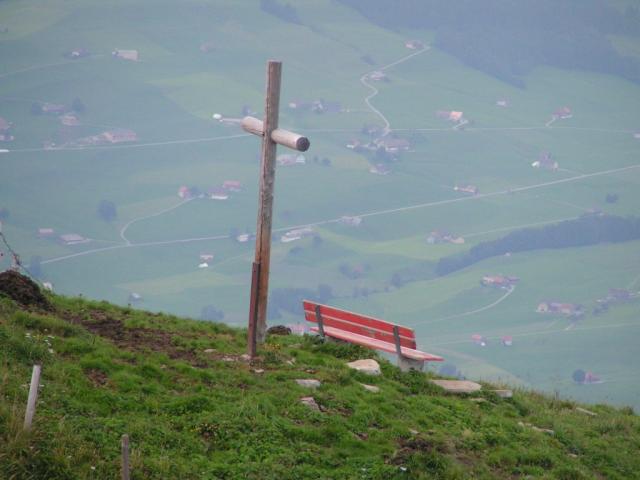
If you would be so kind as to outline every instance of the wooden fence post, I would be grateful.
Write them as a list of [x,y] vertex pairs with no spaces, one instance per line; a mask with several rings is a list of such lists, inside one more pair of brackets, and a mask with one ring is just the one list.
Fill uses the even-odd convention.
[[35,364],[33,368],[30,386],[29,391],[24,423],[24,430],[30,430],[32,425],[33,418],[35,414],[36,405],[41,371],[41,365]]
[[129,452],[129,438],[127,434],[123,434],[121,438],[122,465],[121,470],[121,476],[122,480],[130,480]]

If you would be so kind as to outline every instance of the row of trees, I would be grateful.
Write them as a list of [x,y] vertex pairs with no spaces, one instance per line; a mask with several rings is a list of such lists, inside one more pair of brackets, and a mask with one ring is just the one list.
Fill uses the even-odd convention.
[[281,3],[277,0],[261,0],[260,7],[262,11],[277,17],[286,22],[298,24],[301,23],[296,8],[287,3]]
[[467,267],[488,258],[505,254],[509,252],[519,252],[542,249],[555,249],[593,245],[608,242],[614,243],[632,240],[640,239],[640,217],[624,217],[604,215],[587,215],[574,220],[565,221],[540,228],[530,228],[515,231],[499,239],[480,243],[471,248],[467,253],[441,258],[436,266],[436,273],[439,277]]
[[530,2],[521,2],[498,0],[444,2],[440,0],[405,0],[401,2],[386,0],[339,0],[358,11],[375,23],[391,29],[409,28],[435,30],[435,46],[451,54],[470,66],[485,72],[513,85],[524,86],[523,76],[538,66],[547,65],[563,68],[581,69],[613,74],[636,82],[640,82],[640,64],[636,59],[622,55],[610,44],[609,35],[640,35],[640,9],[636,6],[629,6],[623,11],[601,0],[538,0]]

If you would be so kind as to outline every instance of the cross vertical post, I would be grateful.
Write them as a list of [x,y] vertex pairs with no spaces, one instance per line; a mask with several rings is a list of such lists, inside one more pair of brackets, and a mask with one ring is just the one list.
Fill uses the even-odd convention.
[[253,357],[256,351],[256,343],[263,343],[265,339],[270,263],[271,243],[276,157],[276,146],[280,144],[299,151],[306,151],[310,145],[309,139],[298,134],[278,128],[279,106],[282,62],[270,60],[267,65],[267,79],[264,121],[251,117],[245,117],[241,123],[243,129],[262,138],[259,197],[256,237],[255,258],[253,266],[249,319],[248,346],[248,354]]

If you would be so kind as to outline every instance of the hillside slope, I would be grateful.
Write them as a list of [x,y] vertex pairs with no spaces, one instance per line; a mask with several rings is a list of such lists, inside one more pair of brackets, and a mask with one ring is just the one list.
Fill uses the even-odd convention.
[[[581,413],[576,404],[519,390],[512,399],[500,399],[486,385],[482,393],[469,397],[449,396],[429,382],[430,374],[404,373],[382,359],[382,375],[373,378],[346,368],[346,360],[371,357],[373,353],[353,346],[324,343],[309,337],[270,335],[257,360],[251,363],[242,360],[245,332],[220,325],[57,296],[37,297],[23,281],[22,289],[6,287],[17,279],[3,274],[1,289],[29,305],[21,305],[4,293],[0,300],[0,478],[12,479],[116,478],[119,467],[119,437],[124,433],[131,435],[133,478],[253,478],[257,479],[346,478],[537,478],[635,478],[640,468],[640,419],[629,409],[618,410],[601,404],[590,408],[596,415]],[[33,432],[20,432],[30,371],[35,361],[43,364],[43,376]],[[313,392],[296,384],[299,378],[315,378],[323,384]],[[320,410],[301,404],[301,397],[313,396]],[[362,383],[378,386],[378,394],[364,389]]]

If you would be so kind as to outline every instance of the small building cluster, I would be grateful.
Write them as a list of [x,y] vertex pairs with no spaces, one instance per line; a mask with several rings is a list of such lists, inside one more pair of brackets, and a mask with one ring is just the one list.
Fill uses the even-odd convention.
[[12,141],[16,138],[10,133],[13,124],[9,122],[4,118],[0,117],[0,141],[4,142],[8,141]]
[[544,152],[540,154],[538,159],[531,164],[532,167],[537,168],[556,171],[559,167],[558,162],[554,160],[549,152]]
[[549,314],[560,314],[569,317],[580,317],[584,315],[584,311],[583,306],[571,303],[566,303],[551,301],[540,302],[536,309],[536,313]]
[[93,146],[115,144],[134,142],[138,140],[136,132],[130,129],[116,128],[101,133],[97,135],[79,138],[61,145],[58,147],[51,142],[45,142],[45,148],[49,149],[64,148],[80,148],[89,146]]
[[566,106],[559,108],[552,114],[552,118],[557,119],[569,119],[573,117],[572,112],[570,108]]
[[382,163],[377,163],[379,164],[372,165],[369,170],[369,172],[373,174],[385,176],[391,173],[391,169],[387,165]]
[[311,112],[320,114],[323,113],[340,113],[345,111],[342,106],[341,103],[333,101],[327,101],[323,99],[317,99],[312,101],[302,100],[292,100],[287,105],[290,110],[298,112]]
[[519,278],[510,276],[500,275],[485,275],[481,280],[481,284],[484,286],[489,286],[491,287],[508,289],[514,286],[519,282]]
[[456,191],[473,195],[477,195],[479,192],[479,190],[477,186],[472,184],[456,184],[454,187],[454,191]]
[[440,110],[436,112],[436,116],[441,119],[446,120],[454,124],[454,130],[468,123],[468,120],[464,117],[464,113],[461,111],[454,111]]
[[71,50],[64,53],[63,55],[65,58],[72,59],[78,59],[86,57],[90,55],[90,53],[87,49],[83,48],[76,48]]
[[465,242],[464,238],[450,233],[450,232],[439,230],[433,230],[429,235],[426,240],[428,244],[441,244],[445,243],[458,244],[464,244]]
[[612,289],[609,289],[607,296],[596,300],[596,304],[592,312],[597,315],[605,312],[612,306],[629,302],[640,297],[640,293],[631,291],[627,289],[621,289],[616,288]]
[[91,241],[90,240],[76,233],[68,233],[59,236],[60,242],[68,246],[87,243]]
[[306,164],[306,157],[301,154],[281,154],[277,156],[276,161],[279,166],[285,166],[302,165]]
[[130,61],[139,61],[139,55],[138,50],[126,49],[114,49],[112,52],[112,57]]
[[422,41],[416,40],[409,40],[405,42],[405,46],[407,49],[416,50],[421,50],[425,48],[425,46]]
[[356,227],[360,226],[362,222],[362,218],[358,216],[343,216],[339,219],[339,223],[345,225],[349,226]]
[[286,243],[302,239],[303,238],[309,237],[314,235],[314,230],[310,227],[305,227],[303,228],[291,230],[285,233],[281,238],[281,242]]

